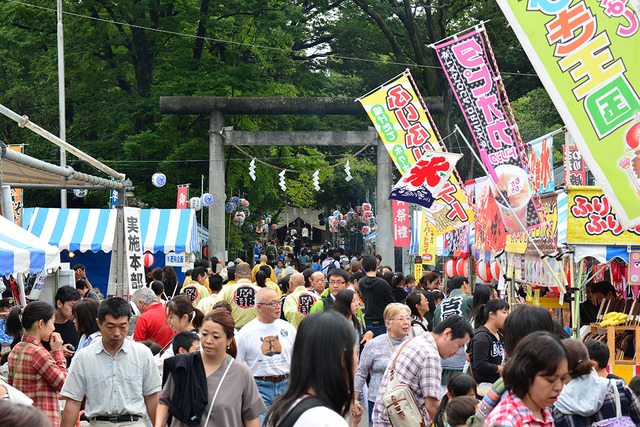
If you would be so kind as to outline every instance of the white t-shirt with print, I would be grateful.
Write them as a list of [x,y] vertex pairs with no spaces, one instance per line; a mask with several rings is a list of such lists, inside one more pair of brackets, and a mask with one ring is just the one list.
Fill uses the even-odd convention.
[[280,376],[290,372],[291,356],[296,334],[295,327],[282,319],[278,319],[272,323],[263,323],[256,318],[242,327],[235,337],[238,349],[236,360],[244,362],[248,365],[254,376]]

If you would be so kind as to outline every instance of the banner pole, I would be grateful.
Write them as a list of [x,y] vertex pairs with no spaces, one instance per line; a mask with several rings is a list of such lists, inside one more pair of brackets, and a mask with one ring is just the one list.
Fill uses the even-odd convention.
[[[560,289],[561,293],[566,293],[566,276],[564,279],[565,282],[560,281],[555,271],[551,266],[542,252],[538,247],[527,230],[513,210],[510,204],[503,194],[496,188],[496,184],[490,177],[488,180],[502,199],[506,207],[513,213],[516,220],[518,222],[527,238],[527,240],[531,243],[545,265],[552,273],[554,280]],[[485,173],[489,176],[489,173],[484,164],[474,150],[467,139],[462,132],[457,124],[455,126],[456,131],[460,134],[462,138],[482,168]]]

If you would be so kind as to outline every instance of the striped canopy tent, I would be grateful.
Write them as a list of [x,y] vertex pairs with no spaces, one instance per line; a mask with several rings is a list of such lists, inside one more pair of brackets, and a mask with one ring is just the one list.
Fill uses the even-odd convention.
[[60,251],[57,247],[50,245],[45,241],[40,239],[4,217],[0,216],[0,275],[35,273],[42,271],[51,272],[57,270],[60,265]]
[[[63,250],[73,251],[110,252],[113,248],[117,214],[116,209],[69,209],[47,208],[25,208],[23,214],[23,224],[30,232]],[[142,209],[140,215],[141,235],[143,242],[143,252],[196,252],[200,250],[200,241],[195,211],[187,209]]]

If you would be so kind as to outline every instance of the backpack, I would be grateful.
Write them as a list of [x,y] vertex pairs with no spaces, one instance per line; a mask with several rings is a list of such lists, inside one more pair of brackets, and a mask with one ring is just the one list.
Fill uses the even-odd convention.
[[314,407],[325,406],[323,402],[319,398],[315,396],[310,396],[299,401],[291,410],[289,410],[277,425],[277,427],[292,427],[296,423],[299,418],[305,411]]
[[426,427],[423,415],[410,388],[406,385],[402,384],[396,379],[395,372],[395,366],[398,356],[404,347],[412,339],[408,339],[400,348],[396,354],[390,369],[389,381],[387,390],[382,397],[383,403],[390,422],[393,427]]
[[275,245],[271,244],[267,246],[266,250],[266,254],[268,258],[268,261],[271,262],[275,261],[275,260],[277,256],[277,249]]
[[325,271],[324,269],[323,272],[328,281],[329,273],[334,269],[339,268],[339,262],[335,260],[332,261],[334,262],[332,262],[325,267]]

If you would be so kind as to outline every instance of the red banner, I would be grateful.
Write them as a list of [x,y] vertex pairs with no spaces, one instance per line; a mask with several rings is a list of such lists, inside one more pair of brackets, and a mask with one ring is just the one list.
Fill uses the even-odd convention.
[[409,204],[405,202],[394,200],[392,200],[393,212],[394,245],[396,247],[408,247],[410,244],[410,225]]
[[188,207],[188,191],[189,187],[187,186],[178,186],[177,203],[177,209],[187,209]]
[[564,160],[565,182],[565,186],[587,186],[587,179],[586,172],[587,168],[585,162],[578,149],[575,145],[564,145]]

